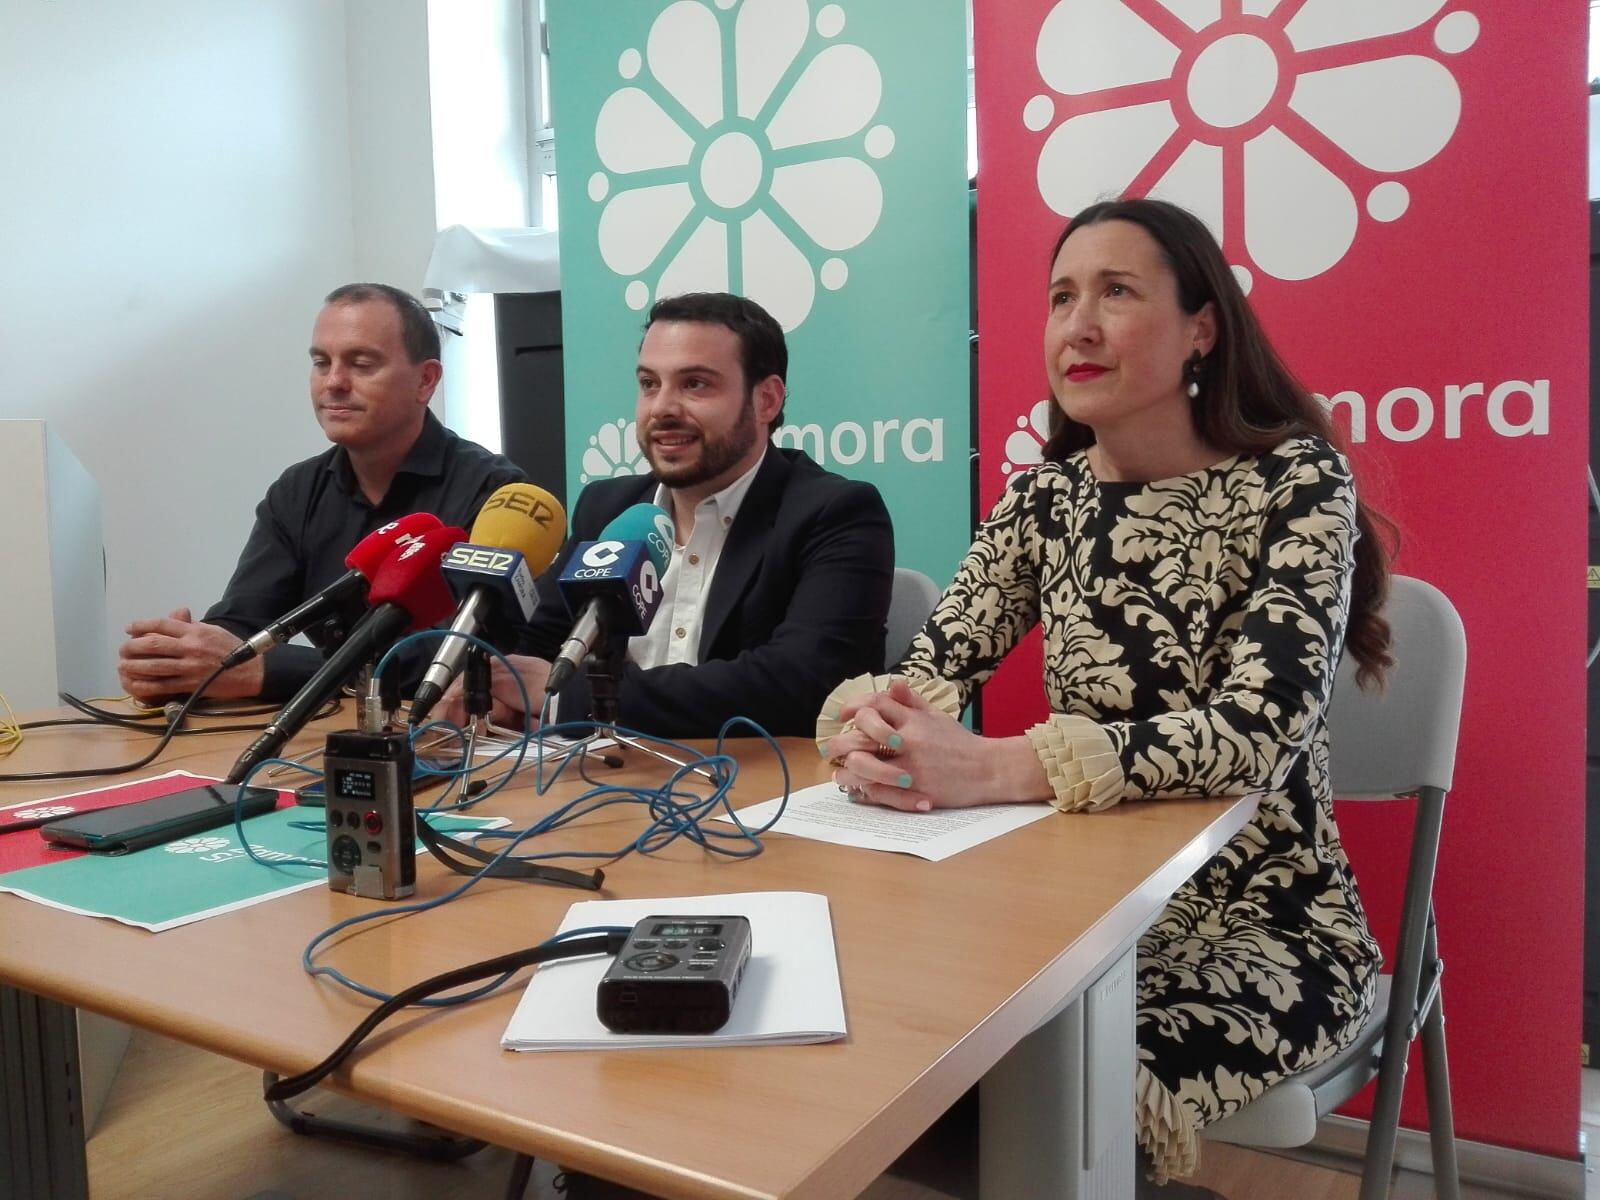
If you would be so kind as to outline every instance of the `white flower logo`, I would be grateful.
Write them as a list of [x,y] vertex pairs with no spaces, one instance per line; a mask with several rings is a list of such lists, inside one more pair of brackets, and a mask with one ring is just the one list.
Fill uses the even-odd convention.
[[846,17],[839,4],[825,4],[813,20],[806,0],[679,0],[665,8],[651,25],[644,51],[624,50],[617,65],[622,79],[636,81],[608,96],[597,117],[594,145],[603,168],[588,180],[588,196],[603,205],[597,230],[601,257],[608,268],[628,280],[623,297],[637,311],[656,298],[694,290],[732,290],[762,303],[787,331],[801,325],[813,308],[817,282],[834,291],[847,283],[849,266],[837,255],[862,244],[878,225],[883,203],[881,182],[866,158],[882,159],[894,149],[894,131],[871,122],[881,100],[882,80],[876,60],[861,46],[838,42]]
[[1047,398],[1036,403],[1026,416],[1019,416],[1016,421],[1018,429],[1007,437],[1005,444],[1005,458],[1000,467],[1002,473],[1007,474],[1039,465],[1042,461],[1042,449],[1049,436],[1049,421],[1054,402]]
[[53,806],[44,806],[16,811],[10,814],[17,821],[40,820],[71,814],[76,811],[72,806],[55,805]]
[[168,853],[183,854],[193,854],[214,851],[228,847],[230,843],[226,838],[211,836],[195,836],[168,843],[164,848]]
[[[1300,280],[1319,275],[1341,261],[1355,240],[1360,219],[1358,192],[1371,219],[1387,223],[1403,216],[1411,201],[1407,187],[1393,178],[1433,159],[1457,129],[1462,100],[1454,77],[1434,53],[1459,54],[1477,41],[1480,23],[1470,11],[1453,11],[1423,29],[1451,0],[1248,0],[1229,6],[1214,0],[1160,0],[1135,6],[1122,0],[1061,0],[1045,19],[1037,40],[1037,65],[1044,84],[1067,100],[1072,114],[1049,133],[1039,153],[1037,176],[1041,196],[1053,211],[1067,216],[1107,194],[1152,194],[1195,211],[1219,237],[1246,291],[1253,281],[1251,267],[1277,279]],[[1027,103],[1021,118],[1028,129],[1042,133],[1056,118],[1056,99],[1041,93]]]
[[638,442],[636,422],[624,418],[605,423],[591,438],[581,460],[580,483],[587,483],[595,480],[647,473],[648,466]]

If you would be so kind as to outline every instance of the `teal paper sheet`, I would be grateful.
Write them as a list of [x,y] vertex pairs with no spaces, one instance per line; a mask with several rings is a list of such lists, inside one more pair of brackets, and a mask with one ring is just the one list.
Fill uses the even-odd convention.
[[[252,861],[240,846],[234,827],[230,825],[123,856],[85,855],[65,861],[0,874],[0,890],[74,913],[107,918],[158,933],[310,887],[326,887],[326,870],[298,865],[268,866]],[[320,810],[290,807],[243,822],[252,848],[264,859],[323,858],[324,834],[291,827],[291,822],[320,819]],[[506,818],[477,818],[434,813],[427,818],[434,827],[447,833],[507,826]]]

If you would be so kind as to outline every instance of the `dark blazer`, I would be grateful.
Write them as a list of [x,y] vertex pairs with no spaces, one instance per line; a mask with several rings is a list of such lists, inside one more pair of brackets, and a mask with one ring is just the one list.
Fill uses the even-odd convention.
[[[670,737],[711,737],[733,715],[749,717],[775,736],[811,736],[821,703],[840,681],[861,673],[882,671],[894,562],[893,532],[887,509],[875,487],[827,472],[801,451],[770,446],[724,543],[707,599],[697,665],[678,664],[643,670],[630,662],[620,688],[619,719],[623,726]],[[555,582],[577,542],[595,539],[610,520],[635,503],[652,501],[658,484],[652,476],[634,476],[587,485],[573,507],[571,538],[554,565],[538,580],[539,606],[518,640],[520,652],[548,659],[557,654],[573,623]],[[588,713],[587,679],[582,671],[562,692],[560,714],[563,720]]]

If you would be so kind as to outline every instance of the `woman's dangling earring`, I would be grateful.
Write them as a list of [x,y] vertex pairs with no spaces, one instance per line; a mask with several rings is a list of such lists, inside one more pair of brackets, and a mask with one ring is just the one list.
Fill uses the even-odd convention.
[[1201,353],[1196,349],[1185,362],[1183,370],[1186,394],[1192,400],[1198,399],[1201,391],[1202,357]]

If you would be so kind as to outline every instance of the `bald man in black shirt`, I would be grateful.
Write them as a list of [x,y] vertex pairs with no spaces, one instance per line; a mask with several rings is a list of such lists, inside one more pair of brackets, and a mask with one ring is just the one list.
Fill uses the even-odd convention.
[[[147,702],[195,690],[235,645],[344,574],[346,553],[365,535],[409,512],[431,512],[447,524],[468,527],[488,496],[499,486],[526,478],[512,462],[448,431],[426,409],[442,373],[438,332],[426,310],[408,293],[380,284],[351,284],[331,292],[315,323],[311,351],[311,394],[317,419],[333,447],[284,471],[258,506],[255,524],[222,599],[198,622],[182,607],[166,617],[132,622],[119,656],[119,679],[131,697]],[[283,646],[223,674],[207,692],[213,698],[259,697],[278,701],[292,695],[319,667],[323,655],[313,647]]]

